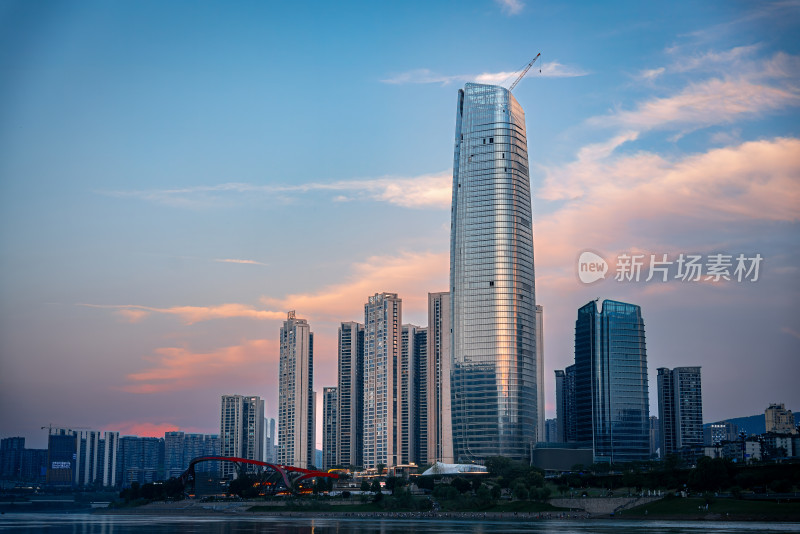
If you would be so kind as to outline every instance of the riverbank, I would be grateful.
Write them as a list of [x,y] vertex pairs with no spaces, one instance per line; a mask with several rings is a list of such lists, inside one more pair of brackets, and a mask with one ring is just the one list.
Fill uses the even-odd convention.
[[184,501],[169,503],[153,503],[136,507],[112,509],[97,509],[94,513],[121,515],[155,515],[164,514],[188,516],[272,516],[298,518],[309,517],[322,518],[391,519],[431,519],[500,521],[560,519],[582,520],[593,519],[692,521],[763,521],[800,522],[800,503],[754,503],[722,499],[711,504],[706,511],[703,499],[675,499],[659,501],[612,514],[595,514],[584,511],[572,511],[565,509],[556,509],[548,511],[481,511],[459,512],[441,511],[435,512],[390,511],[370,507],[372,503],[332,506],[325,509],[314,509],[310,506],[300,509],[288,509],[274,506],[260,506],[258,501],[204,503],[196,501]]

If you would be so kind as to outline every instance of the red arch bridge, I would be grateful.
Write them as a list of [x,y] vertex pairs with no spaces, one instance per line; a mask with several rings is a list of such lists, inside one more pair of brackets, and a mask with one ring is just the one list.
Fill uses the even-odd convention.
[[191,483],[193,490],[195,485],[195,465],[202,462],[215,461],[231,462],[242,468],[245,464],[265,467],[265,473],[264,482],[272,489],[272,493],[279,492],[281,487],[288,491],[295,492],[299,489],[299,485],[302,481],[314,478],[340,478],[337,474],[291,466],[276,464],[236,457],[204,456],[192,459],[185,473],[181,475],[180,479],[184,486]]

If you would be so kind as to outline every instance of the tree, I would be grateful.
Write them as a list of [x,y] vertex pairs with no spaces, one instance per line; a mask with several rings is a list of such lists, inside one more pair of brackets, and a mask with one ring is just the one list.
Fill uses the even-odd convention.
[[386,466],[385,464],[380,463],[376,465],[377,473],[379,476],[382,475],[384,470]]
[[362,480],[360,487],[361,492],[365,492],[370,491],[370,485],[368,481],[366,480]]
[[471,489],[471,485],[469,481],[461,477],[456,477],[451,484],[458,492],[462,494],[465,493]]
[[492,501],[492,495],[490,490],[484,485],[480,485],[476,492],[476,497],[478,502],[480,506],[488,506]]
[[517,500],[527,500],[529,493],[527,489],[523,483],[518,483],[514,486],[513,493],[513,497]]
[[531,469],[525,476],[526,485],[530,488],[540,488],[544,486],[545,479],[543,475],[539,471],[535,469]]
[[498,485],[494,485],[491,489],[491,495],[493,500],[498,500],[501,498],[502,492],[501,487]]
[[391,490],[393,496],[395,494],[396,490],[402,488],[406,482],[404,478],[400,477],[386,477],[386,487]]
[[698,459],[696,467],[691,472],[689,476],[688,483],[691,488],[703,491],[717,491],[723,488],[730,486],[730,478],[728,470],[729,465],[729,461],[721,458],[711,458],[704,456]]
[[380,484],[378,480],[373,480],[370,489],[374,494],[374,502],[380,501],[383,497]]

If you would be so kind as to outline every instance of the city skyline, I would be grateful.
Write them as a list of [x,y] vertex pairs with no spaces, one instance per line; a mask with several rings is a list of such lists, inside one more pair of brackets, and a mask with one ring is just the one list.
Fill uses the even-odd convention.
[[[0,436],[24,435],[34,448],[46,445],[44,426],[85,427],[145,436],[172,430],[216,434],[220,395],[242,393],[266,399],[265,416],[277,418],[278,331],[288,309],[307,319],[315,330],[315,390],[336,385],[337,331],[343,321],[360,321],[364,298],[381,291],[399,294],[405,323],[426,326],[428,293],[447,291],[454,97],[465,82],[501,83],[541,51],[542,57],[513,93],[526,111],[536,248],[536,301],[545,308],[545,417],[555,416],[554,369],[565,369],[573,354],[574,309],[597,297],[637,303],[646,313],[651,412],[654,416],[656,368],[702,365],[704,422],[759,412],[772,402],[800,405],[791,372],[772,374],[767,369],[796,370],[800,348],[798,252],[800,190],[797,7],[790,3],[703,6],[677,1],[665,13],[656,6],[594,6],[481,1],[452,4],[362,5],[207,5],[192,10],[177,6],[13,3],[0,12],[0,61],[9,75],[0,80],[0,295]],[[621,254],[762,254],[759,282],[579,282],[576,258],[589,249],[609,260]],[[323,434],[317,417],[317,449]]]

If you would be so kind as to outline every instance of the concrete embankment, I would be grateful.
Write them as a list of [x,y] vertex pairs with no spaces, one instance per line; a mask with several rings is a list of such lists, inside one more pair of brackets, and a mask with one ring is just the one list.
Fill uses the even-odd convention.
[[586,511],[591,514],[609,514],[618,512],[627,509],[657,501],[663,497],[612,497],[590,498],[586,497],[574,498],[558,498],[550,499],[549,503],[555,507]]

